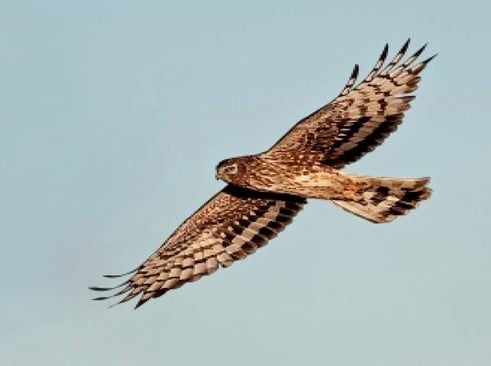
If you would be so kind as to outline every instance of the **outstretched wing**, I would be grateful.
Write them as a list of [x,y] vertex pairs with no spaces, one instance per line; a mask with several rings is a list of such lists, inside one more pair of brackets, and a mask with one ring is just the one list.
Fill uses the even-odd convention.
[[387,44],[373,69],[362,82],[355,86],[358,73],[358,65],[356,65],[346,85],[336,99],[300,121],[281,138],[266,154],[282,154],[286,152],[307,153],[314,155],[317,161],[339,169],[349,163],[356,161],[382,143],[389,134],[396,130],[414,97],[411,93],[416,90],[420,78],[419,74],[434,56],[412,66],[414,62],[424,50],[426,45],[421,48],[403,62],[400,62],[409,47],[409,39],[392,60],[383,68],[388,52]]
[[[220,267],[228,267],[236,260],[243,259],[273,238],[289,224],[306,202],[303,198],[287,195],[261,193],[228,185],[200,208],[190,217],[166,240],[162,246],[143,263],[127,281],[120,285],[112,288],[90,287],[94,290],[103,291],[124,287],[114,295],[96,298],[96,300],[103,300],[116,296],[125,295],[120,304],[140,295],[136,308],[152,298],[158,297],[170,290],[214,272]],[[109,275],[105,277],[120,277]]]

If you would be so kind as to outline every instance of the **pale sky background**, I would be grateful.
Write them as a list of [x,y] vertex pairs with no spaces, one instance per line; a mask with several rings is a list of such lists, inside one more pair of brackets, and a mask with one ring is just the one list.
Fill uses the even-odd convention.
[[[1,236],[0,365],[336,365],[340,366],[489,365],[491,358],[491,268],[490,157],[491,33],[489,1],[442,2],[216,1],[1,1],[0,6]],[[134,301],[108,310],[109,303],[93,302],[88,286],[118,284],[100,275],[125,272],[139,265],[185,218],[224,185],[214,179],[214,166],[223,158],[265,150],[296,121],[336,96],[357,62],[363,74],[371,69],[386,41],[394,54],[409,36],[413,41],[410,52],[429,41],[426,55],[440,54],[424,72],[417,96],[400,129],[380,148],[346,170],[355,172],[391,176],[431,176],[435,195],[412,214],[388,225],[374,225],[348,214],[326,202],[312,201],[283,234],[245,261],[133,310]]]

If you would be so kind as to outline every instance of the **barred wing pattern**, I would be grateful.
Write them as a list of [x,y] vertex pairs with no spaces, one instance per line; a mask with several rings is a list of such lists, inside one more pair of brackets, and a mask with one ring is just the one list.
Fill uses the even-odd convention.
[[[266,244],[288,225],[306,202],[303,198],[287,195],[261,193],[228,185],[200,208],[179,227],[164,243],[160,248],[143,263],[127,281],[116,287],[110,288],[90,287],[97,291],[111,290],[124,286],[120,291],[111,296],[99,297],[95,300],[104,300],[115,296],[126,295],[119,303],[125,302],[140,295],[136,308],[150,299],[161,296],[169,290],[177,288],[188,282],[196,281],[203,276],[213,273],[220,267],[228,267],[235,261],[244,258]],[[111,278],[119,276],[107,275]]]
[[394,132],[403,119],[405,111],[409,108],[414,96],[409,94],[415,90],[420,79],[419,74],[431,60],[433,56],[411,67],[414,62],[424,50],[426,45],[418,50],[404,61],[400,63],[408,48],[409,44],[409,39],[392,60],[383,68],[388,52],[388,45],[386,44],[382,53],[374,67],[361,83],[355,86],[359,68],[356,64],[354,68],[352,74],[339,96],[331,102],[305,118],[299,122],[283,136],[266,154],[283,154],[287,152],[306,152],[314,156],[316,161],[338,169],[357,160],[380,145],[390,133]]

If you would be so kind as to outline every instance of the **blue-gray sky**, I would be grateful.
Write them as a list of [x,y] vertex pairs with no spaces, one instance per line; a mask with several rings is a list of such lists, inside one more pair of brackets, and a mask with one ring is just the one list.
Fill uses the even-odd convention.
[[[450,2],[408,2],[248,1],[5,1],[0,1],[0,115],[2,278],[0,361],[1,365],[132,365],[139,364],[208,365],[440,365],[488,365],[491,358],[491,273],[489,140],[490,56],[489,4],[484,1]],[[92,302],[88,285],[110,285],[100,274],[128,271],[142,262],[187,216],[224,185],[214,180],[214,167],[222,158],[265,150],[295,122],[334,97],[343,86],[355,61],[367,73],[387,41],[395,52],[409,36],[413,41],[411,50],[429,41],[427,55],[440,54],[424,72],[417,97],[402,126],[383,146],[346,170],[360,173],[393,176],[431,176],[435,195],[412,214],[388,225],[372,225],[325,202],[312,201],[283,234],[246,260],[134,310],[131,303],[107,310],[104,304]]]

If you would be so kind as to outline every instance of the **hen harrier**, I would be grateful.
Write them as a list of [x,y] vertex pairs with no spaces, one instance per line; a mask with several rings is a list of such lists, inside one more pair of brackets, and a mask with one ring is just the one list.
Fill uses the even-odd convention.
[[362,176],[340,172],[342,167],[357,160],[383,142],[399,125],[414,96],[408,94],[416,90],[419,79],[419,75],[434,56],[412,66],[423,51],[425,45],[401,63],[409,45],[409,39],[390,62],[384,67],[388,51],[387,44],[372,70],[364,80],[355,86],[358,70],[356,64],[347,83],[340,94],[334,100],[300,121],[265,153],[223,160],[217,167],[216,176],[229,184],[180,225],[174,233],[146,261],[133,271],[122,275],[106,275],[110,278],[133,274],[124,284],[110,288],[90,287],[94,290],[103,291],[124,287],[114,295],[95,298],[101,300],[125,294],[119,304],[140,295],[136,308],[149,300],[216,271],[220,266],[228,267],[236,260],[243,259],[273,238],[289,224],[310,198],[328,199],[348,211],[375,223],[388,222],[415,208],[419,202],[429,197],[432,191],[426,186],[430,178],[403,179]]

